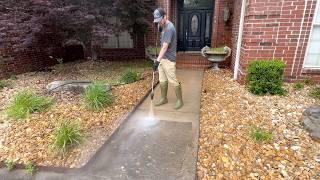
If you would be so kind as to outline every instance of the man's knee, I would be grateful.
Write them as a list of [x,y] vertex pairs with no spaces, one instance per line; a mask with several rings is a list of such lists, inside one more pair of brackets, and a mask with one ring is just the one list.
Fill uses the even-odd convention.
[[178,80],[176,79],[168,78],[168,81],[174,86],[178,86],[180,84]]

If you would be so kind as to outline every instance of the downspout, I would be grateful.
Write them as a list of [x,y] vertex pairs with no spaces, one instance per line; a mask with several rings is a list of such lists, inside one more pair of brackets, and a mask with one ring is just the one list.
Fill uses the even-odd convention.
[[307,6],[307,1],[309,0],[305,0],[305,4],[304,8],[303,17],[301,21],[299,34],[298,39],[298,41],[296,47],[295,54],[292,67],[291,72],[291,77],[293,74],[294,69],[297,56],[297,52],[300,44],[300,41],[302,30],[303,25],[305,17],[305,14]]
[[[312,11],[312,5],[314,4],[314,0],[311,0],[311,6],[309,10],[307,21],[307,23],[311,22],[311,26],[310,27],[306,26],[305,25],[304,33],[305,31],[303,42],[302,44],[304,45],[306,41],[306,39],[307,39],[307,42],[306,46],[307,48],[309,41],[309,37],[308,40],[306,37],[307,35],[307,31],[308,33],[307,29],[309,28],[309,36],[313,35],[312,34],[311,30],[313,25],[313,20],[311,16],[310,15]],[[302,51],[300,52],[300,57],[298,65],[300,66],[301,60],[302,58],[303,57],[303,61],[301,67],[302,68],[303,68],[304,63],[307,51],[307,49],[306,47],[305,50],[303,53]],[[315,4],[314,15],[316,12],[317,4],[317,0]],[[299,70],[297,67],[296,73],[296,77],[298,76],[298,72]],[[302,73],[302,69],[301,68],[300,71],[299,75],[300,77]],[[304,55],[302,56],[301,57],[301,54]]]
[[241,46],[242,42],[242,38],[243,30],[244,20],[246,8],[246,0],[242,0],[241,12],[239,28],[237,43],[236,60],[235,59],[234,75],[233,79],[236,80],[237,80],[238,76],[238,72],[240,60]]

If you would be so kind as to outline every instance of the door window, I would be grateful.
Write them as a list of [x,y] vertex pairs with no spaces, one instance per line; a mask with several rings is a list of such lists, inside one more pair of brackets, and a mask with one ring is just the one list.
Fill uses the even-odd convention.
[[199,20],[197,15],[193,15],[192,19],[191,20],[191,29],[192,35],[196,35],[198,31],[199,24]]
[[213,3],[213,1],[211,0],[184,0],[183,7],[186,8],[211,8],[211,7]]

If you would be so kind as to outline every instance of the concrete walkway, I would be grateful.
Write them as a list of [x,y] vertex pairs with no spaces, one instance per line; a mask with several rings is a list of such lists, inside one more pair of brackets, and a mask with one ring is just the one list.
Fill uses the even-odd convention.
[[[16,170],[9,172],[5,169],[0,169],[0,180],[23,180],[27,179],[60,180],[88,180],[143,179],[154,180],[161,179],[165,180],[176,179],[195,179],[198,142],[199,125],[200,101],[203,71],[189,70],[177,70],[178,78],[182,83],[183,97],[185,103],[184,107],[177,111],[173,109],[176,98],[172,86],[169,86],[169,90],[168,95],[169,103],[159,107],[153,107],[149,96],[143,102],[127,121],[122,124],[119,129],[104,146],[88,163],[85,167],[75,170],[67,170],[63,172],[40,171],[33,176],[26,175],[24,170]],[[154,99],[157,100],[160,96],[159,87],[157,87],[155,93]]]

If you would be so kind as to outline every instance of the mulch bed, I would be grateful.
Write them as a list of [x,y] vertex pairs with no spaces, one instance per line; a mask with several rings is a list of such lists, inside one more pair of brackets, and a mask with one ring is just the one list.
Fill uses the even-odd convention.
[[[209,70],[205,72],[201,104],[200,133],[197,172],[199,179],[310,179],[315,179],[320,178],[320,143],[315,141],[310,138],[307,131],[303,129],[302,122],[302,112],[311,105],[319,104],[319,100],[307,96],[312,87],[306,86],[303,90],[297,91],[293,90],[292,84],[285,84],[285,88],[289,91],[288,96],[256,96],[247,91],[245,87],[232,80],[232,74],[229,69],[216,72]],[[273,132],[273,139],[268,142],[256,142],[250,138],[250,128],[254,126],[262,127]]]
[[[0,161],[4,161],[8,158],[16,160],[19,163],[25,163],[30,160],[39,166],[79,167],[83,166],[119,125],[124,116],[133,109],[138,102],[142,99],[151,87],[152,73],[151,68],[142,67],[138,70],[142,73],[142,79],[137,82],[129,84],[116,86],[112,87],[112,94],[116,97],[112,106],[104,108],[101,112],[93,112],[84,108],[82,95],[69,92],[57,92],[48,94],[46,90],[46,85],[55,80],[108,80],[118,78],[124,64],[116,62],[80,62],[70,63],[53,67],[54,71],[44,72],[32,72],[19,75],[17,80],[7,80],[11,86],[0,90]],[[24,120],[11,120],[6,117],[5,110],[8,104],[16,93],[23,89],[31,89],[42,95],[50,96],[55,98],[55,105],[45,112],[35,113]],[[81,121],[86,140],[82,145],[74,148],[64,156],[58,155],[51,148],[53,132],[58,122],[64,119],[68,119]]]

